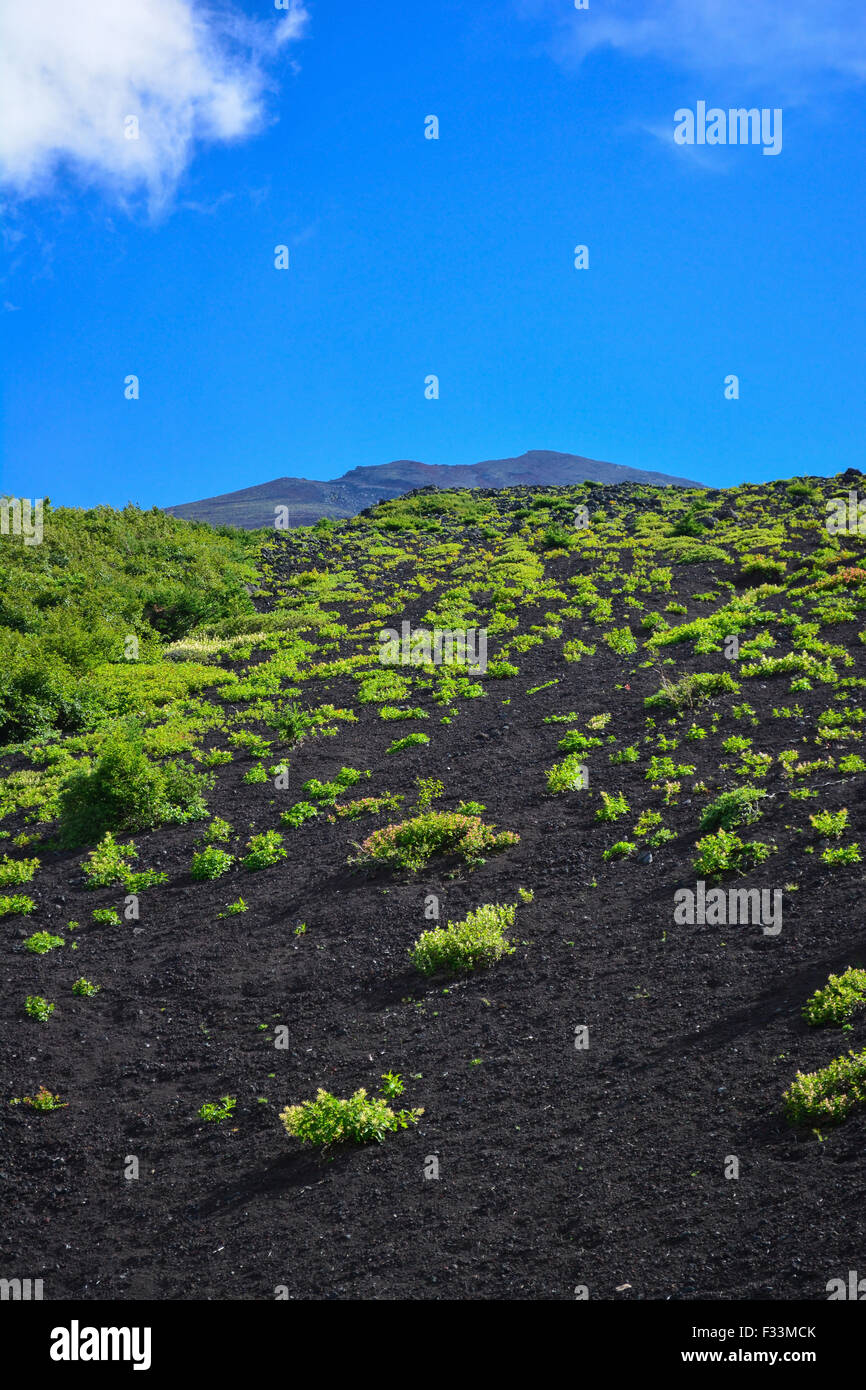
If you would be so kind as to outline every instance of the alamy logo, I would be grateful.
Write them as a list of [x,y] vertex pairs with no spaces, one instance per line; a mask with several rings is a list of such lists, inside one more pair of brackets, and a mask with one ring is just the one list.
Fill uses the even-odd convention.
[[0,1301],[39,1301],[43,1299],[43,1279],[33,1280],[29,1278],[23,1279],[14,1278],[12,1279],[0,1278]]
[[761,925],[765,935],[778,935],[782,925],[782,894],[781,890],[735,889],[723,890],[718,887],[707,892],[705,881],[697,881],[696,890],[678,889],[674,896],[675,905],[674,920],[677,925],[729,925],[744,924]]
[[487,628],[443,630],[412,629],[409,621],[403,621],[399,632],[395,629],[384,629],[379,632],[380,662],[387,665],[391,664],[416,665],[426,664],[466,665],[471,674],[484,674],[487,669]]
[[826,530],[830,534],[866,535],[866,498],[860,499],[856,489],[850,489],[847,497],[828,498],[825,504],[827,513]]
[[132,1361],[134,1371],[151,1369],[151,1327],[80,1327],[78,1320],[72,1320],[69,1327],[54,1327],[51,1332],[52,1343],[49,1350],[50,1358],[55,1361]]
[[848,1270],[847,1284],[843,1278],[839,1277],[832,1279],[827,1283],[826,1288],[829,1296],[828,1301],[846,1300],[859,1301],[866,1301],[866,1279],[858,1279],[857,1271]]
[[43,499],[37,499],[32,504],[29,499],[4,497],[0,499],[0,535],[22,536],[26,545],[37,545],[43,541]]
[[694,112],[689,108],[678,109],[675,113],[674,141],[680,145],[731,145],[762,144],[764,155],[778,155],[782,149],[782,109],[732,108],[727,111],[721,108],[707,108],[706,101],[698,101]]

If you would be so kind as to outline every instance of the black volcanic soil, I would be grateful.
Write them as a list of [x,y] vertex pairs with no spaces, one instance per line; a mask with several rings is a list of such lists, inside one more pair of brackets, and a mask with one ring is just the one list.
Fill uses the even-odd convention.
[[[4,1195],[0,1274],[44,1279],[46,1299],[272,1299],[281,1285],[293,1299],[572,1299],[583,1284],[593,1299],[826,1299],[826,1281],[863,1265],[865,1113],[822,1135],[789,1127],[779,1101],[792,1076],[866,1043],[866,1017],[845,1032],[807,1029],[799,1008],[832,970],[865,963],[862,865],[834,871],[791,855],[790,803],[779,795],[756,830],[780,852],[747,880],[752,887],[801,886],[784,897],[784,930],[773,939],[756,926],[674,926],[673,891],[696,880],[691,866],[697,811],[687,792],[668,818],[681,836],[655,850],[651,866],[600,861],[617,828],[594,823],[594,806],[579,794],[547,796],[544,779],[566,725],[543,725],[546,713],[613,711],[618,737],[639,736],[653,673],[635,674],[600,643],[596,659],[573,666],[538,647],[520,659],[520,679],[490,683],[486,699],[463,701],[452,725],[383,723],[369,705],[335,738],[311,739],[291,754],[291,791],[242,784],[249,757],[221,769],[210,807],[244,834],[274,824],[308,777],[326,778],[344,765],[374,770],[349,796],[412,791],[416,775],[442,778],[447,810],[461,798],[482,800],[486,819],[520,834],[520,843],[470,874],[368,875],[347,870],[347,854],[379,821],[311,823],[285,834],[290,857],[272,868],[200,885],[187,874],[195,828],[178,827],[136,836],[141,866],[165,868],[171,882],[141,895],[141,921],[114,928],[89,924],[92,907],[119,905],[122,893],[81,887],[79,854],[46,854],[33,888],[38,914],[3,921],[2,1097],[31,1093],[43,1082],[69,1106],[46,1116],[6,1105],[0,1118],[0,1178]],[[403,1104],[425,1107],[421,1123],[376,1145],[323,1159],[285,1136],[277,1111],[324,1088],[346,1095],[392,1069],[408,1079]],[[424,927],[425,894],[438,894],[443,918],[456,919],[481,902],[515,902],[519,886],[534,890],[534,902],[518,910],[515,956],[463,982],[425,981],[409,968],[406,950]],[[34,928],[62,929],[77,918],[79,946],[34,958],[17,944]],[[744,694],[761,713],[792,700],[785,683],[751,683]],[[848,804],[856,828],[863,810],[863,784],[829,785],[819,806]],[[227,1093],[239,1099],[233,1123],[202,1124],[198,1107]],[[49,1026],[24,1019],[20,1007],[31,992],[58,1003]],[[791,721],[762,722],[760,748],[775,751],[792,743]],[[385,757],[390,740],[423,726],[431,746]],[[711,779],[709,740],[676,751]],[[354,683],[335,679],[321,697],[352,705]],[[594,785],[617,790],[623,778],[602,756]],[[71,996],[78,974],[104,986],[95,1000]],[[251,910],[219,920],[216,914],[241,893]],[[827,704],[821,688],[795,697],[809,712]],[[689,568],[693,593],[711,584],[706,566]],[[274,1048],[274,1025],[288,1026],[289,1050]],[[589,1050],[575,1049],[576,1026],[589,1027]],[[140,1178],[124,1180],[127,1155],[139,1159]],[[429,1155],[439,1158],[439,1180],[424,1180]],[[557,677],[560,684],[530,697],[521,692]],[[739,1159],[739,1179],[725,1179],[728,1156]],[[855,651],[855,631],[833,635]],[[724,717],[722,735],[744,729]]]

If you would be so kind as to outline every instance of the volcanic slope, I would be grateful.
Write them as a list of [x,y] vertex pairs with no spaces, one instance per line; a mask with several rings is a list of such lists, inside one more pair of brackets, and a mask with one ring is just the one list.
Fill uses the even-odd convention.
[[[191,625],[166,598],[141,613],[147,660],[125,662],[120,619],[115,653],[81,678],[89,703],[4,750],[0,1169],[4,1188],[0,1275],[44,1278],[46,1299],[395,1299],[616,1299],[826,1299],[826,1285],[862,1260],[864,1109],[792,1123],[782,1099],[795,1078],[866,1047],[862,992],[846,1019],[810,1027],[801,1009],[831,975],[862,966],[866,573],[862,535],[827,529],[827,501],[863,484],[853,473],[712,492],[634,486],[417,492],[347,522],[258,537],[258,591],[235,611]],[[286,1135],[278,1112],[327,1092],[377,1091],[389,1071],[406,1082],[399,1104],[424,1113],[379,1144],[313,1149]],[[509,955],[465,975],[420,975],[408,954],[421,933],[487,904],[517,905]],[[503,840],[467,859],[436,854],[414,869],[376,857],[397,840],[374,832],[434,812],[476,818]],[[485,629],[488,669],[381,663],[380,632]],[[699,885],[781,892],[781,922],[677,921],[676,894]],[[138,854],[114,872],[107,831]],[[41,1112],[26,1102],[43,1086],[63,1107]],[[39,955],[23,944],[43,931],[63,942]],[[223,1122],[202,1119],[201,1106],[231,1098]],[[51,578],[50,524],[45,555],[20,560]],[[56,1005],[43,1021],[26,1012],[27,998]],[[194,855],[220,875],[193,878]]]

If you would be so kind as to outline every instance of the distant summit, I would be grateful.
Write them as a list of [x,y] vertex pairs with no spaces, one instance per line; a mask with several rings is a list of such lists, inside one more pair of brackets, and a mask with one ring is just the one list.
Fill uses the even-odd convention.
[[289,507],[289,526],[308,525],[323,517],[342,519],[357,515],[362,509],[429,485],[441,488],[497,488],[521,485],[566,486],[591,481],[607,484],[627,482],[658,486],[702,487],[706,484],[671,475],[636,469],[555,451],[533,450],[514,458],[489,460],[470,465],[432,465],[410,460],[400,460],[381,465],[355,467],[332,481],[318,481],[295,477],[284,477],[226,494],[165,508],[169,514],[186,519],[250,529],[273,526],[276,506]]

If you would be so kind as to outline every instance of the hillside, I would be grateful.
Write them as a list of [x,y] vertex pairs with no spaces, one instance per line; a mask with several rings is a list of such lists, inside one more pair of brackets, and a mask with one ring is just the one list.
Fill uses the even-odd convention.
[[[717,490],[595,484],[416,491],[355,518],[282,533],[215,532],[156,512],[50,511],[41,547],[4,536],[0,550],[0,716],[2,720],[0,1097],[4,1267],[45,1280],[45,1299],[273,1299],[277,1287],[295,1299],[529,1300],[704,1299],[826,1300],[827,1280],[860,1266],[860,1159],[866,1139],[866,955],[862,931],[866,685],[864,536],[827,528],[827,502],[865,484],[852,469],[844,475]],[[362,1088],[412,1112],[381,1143],[305,1145],[285,1127],[320,1088],[343,1100]],[[485,632],[483,671],[433,662],[386,664],[381,632]],[[738,922],[704,910],[714,889],[767,893],[765,917]],[[414,952],[422,934],[469,919],[470,929]],[[449,969],[457,943],[485,952],[476,969]],[[802,1016],[808,999],[851,968],[812,1017]],[[848,1054],[828,1082],[796,1083]]]
[[275,508],[288,506],[290,526],[310,525],[321,518],[347,519],[384,500],[390,500],[427,485],[442,488],[500,488],[524,485],[536,486],[575,485],[588,480],[608,484],[631,482],[659,486],[701,487],[699,483],[665,474],[634,469],[577,456],[549,451],[530,451],[517,458],[490,460],[472,465],[436,466],[403,459],[379,466],[353,468],[338,478],[326,482],[287,477],[200,501],[167,507],[168,514],[189,520],[254,529],[274,526]]

